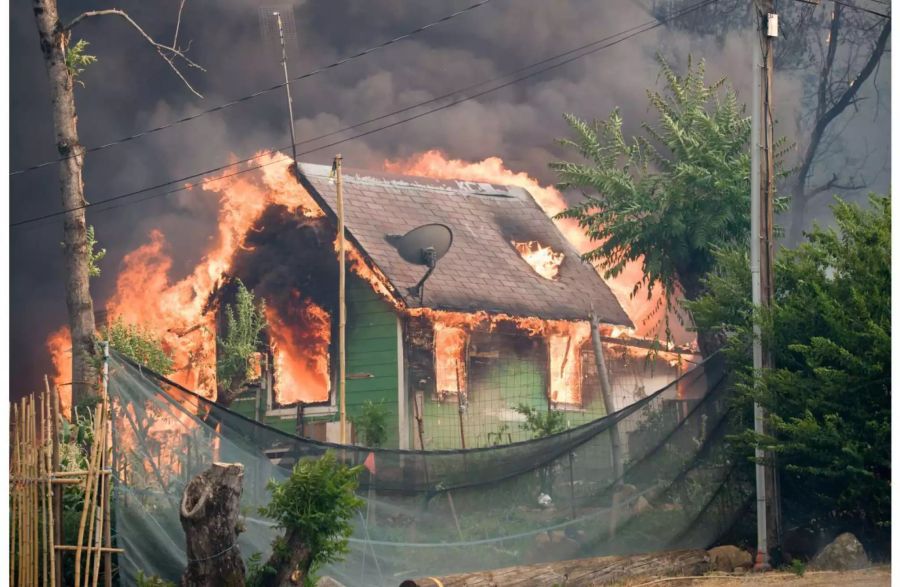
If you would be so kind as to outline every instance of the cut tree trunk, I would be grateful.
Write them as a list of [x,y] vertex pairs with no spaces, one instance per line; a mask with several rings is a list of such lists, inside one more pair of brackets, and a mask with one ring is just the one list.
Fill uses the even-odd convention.
[[72,382],[73,406],[86,397],[97,395],[98,373],[94,358],[96,351],[94,345],[95,324],[92,300],[89,289],[89,272],[90,254],[85,216],[82,171],[85,150],[79,142],[74,94],[74,80],[66,64],[66,53],[70,36],[60,21],[55,0],[32,0],[41,49],[48,75],[57,150],[62,160],[59,164],[59,180],[63,209],[67,211],[64,216],[64,236],[63,243],[66,296],[72,345]]
[[239,507],[242,490],[243,464],[214,463],[209,469],[194,477],[185,488],[180,509],[181,523],[186,535],[188,565],[181,579],[182,587],[236,587],[245,585],[245,570],[237,543]]
[[303,585],[305,577],[309,574],[309,570],[312,562],[312,553],[309,547],[304,541],[300,540],[297,534],[290,532],[285,538],[285,548],[282,553],[274,552],[266,565],[277,570],[275,573],[264,577],[262,581],[262,587],[281,587],[297,585]]
[[526,566],[512,567],[488,571],[453,575],[435,578],[431,577],[404,581],[401,587],[484,587],[548,587],[559,585],[578,587],[613,585],[634,577],[701,575],[710,570],[710,559],[706,551],[697,549],[673,551],[629,556],[614,556],[564,561]]

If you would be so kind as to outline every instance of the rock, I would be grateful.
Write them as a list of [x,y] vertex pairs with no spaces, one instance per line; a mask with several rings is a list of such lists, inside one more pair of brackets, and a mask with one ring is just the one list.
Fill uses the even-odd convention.
[[852,533],[843,533],[821,551],[813,560],[810,566],[818,570],[842,571],[862,569],[869,566],[869,560],[862,545]]
[[344,585],[331,577],[325,576],[317,580],[316,587],[344,587]]
[[713,548],[708,551],[710,558],[711,566],[713,570],[731,573],[737,569],[748,569],[752,567],[753,563],[752,555],[748,552],[734,545],[725,545]]
[[640,514],[649,511],[653,509],[648,500],[643,496],[639,496],[635,502],[633,506],[633,512],[636,514]]

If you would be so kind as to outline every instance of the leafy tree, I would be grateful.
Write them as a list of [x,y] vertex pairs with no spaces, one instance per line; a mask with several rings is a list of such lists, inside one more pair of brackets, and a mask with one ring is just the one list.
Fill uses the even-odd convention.
[[114,349],[138,363],[162,375],[169,375],[173,370],[173,360],[163,347],[162,341],[148,330],[138,325],[124,323],[121,318],[118,318],[101,333],[102,338],[108,340],[111,348]]
[[607,278],[618,275],[628,262],[641,260],[644,280],[634,285],[633,296],[644,286],[649,297],[657,286],[663,288],[666,314],[675,309],[679,290],[687,299],[696,299],[703,291],[703,277],[714,267],[716,248],[747,241],[749,234],[750,153],[749,146],[751,123],[724,78],[708,86],[704,80],[704,62],[694,65],[690,60],[684,77],[677,75],[666,61],[659,58],[666,89],[662,92],[648,90],[648,98],[658,120],[641,124],[643,134],[627,139],[622,132],[623,121],[616,109],[606,120],[588,123],[572,115],[565,116],[575,138],[560,141],[586,159],[587,163],[551,162],[561,181],[560,187],[584,189],[586,199],[557,215],[561,218],[575,218],[588,236],[600,244],[582,256],[599,264]]
[[218,336],[217,370],[218,392],[218,403],[228,406],[241,392],[243,386],[253,374],[253,357],[260,345],[260,334],[266,325],[264,301],[257,303],[252,292],[247,289],[241,281],[237,280],[236,304],[225,306],[226,325],[224,338]]
[[273,554],[265,565],[253,565],[257,571],[252,578],[253,585],[272,586],[287,584],[288,577],[294,585],[302,579],[304,585],[315,585],[314,574],[322,566],[341,559],[348,550],[348,539],[352,532],[350,520],[364,503],[355,493],[361,466],[349,467],[337,461],[333,454],[328,453],[317,459],[303,459],[296,464],[289,478],[281,483],[270,481],[268,488],[272,495],[270,503],[259,511],[274,520],[279,527],[285,530],[285,535],[273,542]]
[[[689,305],[697,325],[727,334],[726,351],[739,376],[735,385],[745,419],[742,428],[750,430],[750,404],[755,398],[769,411],[769,437],[758,438],[749,431],[732,438],[736,447],[749,456],[757,440],[774,452],[781,477],[784,512],[795,522],[809,526],[853,531],[872,546],[884,545],[889,538],[890,502],[890,400],[891,348],[890,197],[871,195],[869,210],[840,200],[832,207],[836,229],[814,228],[808,235],[809,241],[794,250],[782,249],[776,260],[775,303],[766,316],[754,316],[751,300],[749,261],[742,251],[720,251],[718,269],[706,279],[708,293]],[[758,320],[774,352],[775,368],[764,373],[760,387],[753,390],[750,345],[754,320]]]

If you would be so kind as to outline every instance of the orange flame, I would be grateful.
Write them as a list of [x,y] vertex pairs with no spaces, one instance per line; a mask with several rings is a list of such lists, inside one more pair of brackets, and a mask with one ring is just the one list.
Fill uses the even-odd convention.
[[549,280],[557,280],[560,266],[564,258],[564,254],[555,252],[548,246],[543,246],[536,241],[531,241],[519,242],[513,241],[512,244],[524,260],[542,277]]
[[325,309],[308,300],[301,300],[298,292],[292,292],[297,303],[290,316],[279,316],[270,306],[266,307],[269,335],[273,343],[276,399],[282,405],[294,404],[300,401],[307,403],[328,401],[331,387],[329,359],[329,348],[331,340],[331,317]]
[[71,413],[72,403],[72,389],[71,385],[72,379],[72,345],[70,333],[68,326],[63,326],[50,334],[45,342],[50,353],[55,374],[51,379],[58,392],[61,412],[67,415]]
[[414,308],[407,311],[408,315],[425,317],[432,322],[434,331],[435,375],[438,394],[466,392],[465,350],[469,334],[476,330],[492,331],[501,324],[510,324],[524,335],[532,337],[543,337],[547,342],[550,374],[549,389],[551,400],[558,403],[581,404],[581,350],[591,334],[590,324],[586,322],[574,322],[558,320],[545,320],[534,317],[517,317],[504,314],[489,314],[485,312],[467,313],[441,311],[424,308]]

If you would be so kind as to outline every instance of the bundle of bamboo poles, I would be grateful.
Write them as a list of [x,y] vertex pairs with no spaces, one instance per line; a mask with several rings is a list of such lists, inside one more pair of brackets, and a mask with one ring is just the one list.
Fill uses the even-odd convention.
[[[58,587],[63,586],[63,554],[74,552],[74,586],[97,587],[102,575],[106,586],[112,585],[112,553],[122,551],[111,547],[110,502],[111,425],[109,419],[108,401],[105,397],[92,411],[90,422],[93,440],[88,448],[87,469],[60,471],[59,438],[58,430],[60,415],[58,395],[48,384],[43,392],[25,397],[11,405],[10,496],[10,585],[24,587],[40,585]],[[81,488],[83,499],[76,545],[63,544],[62,533],[62,494],[67,488],[71,491]]]

